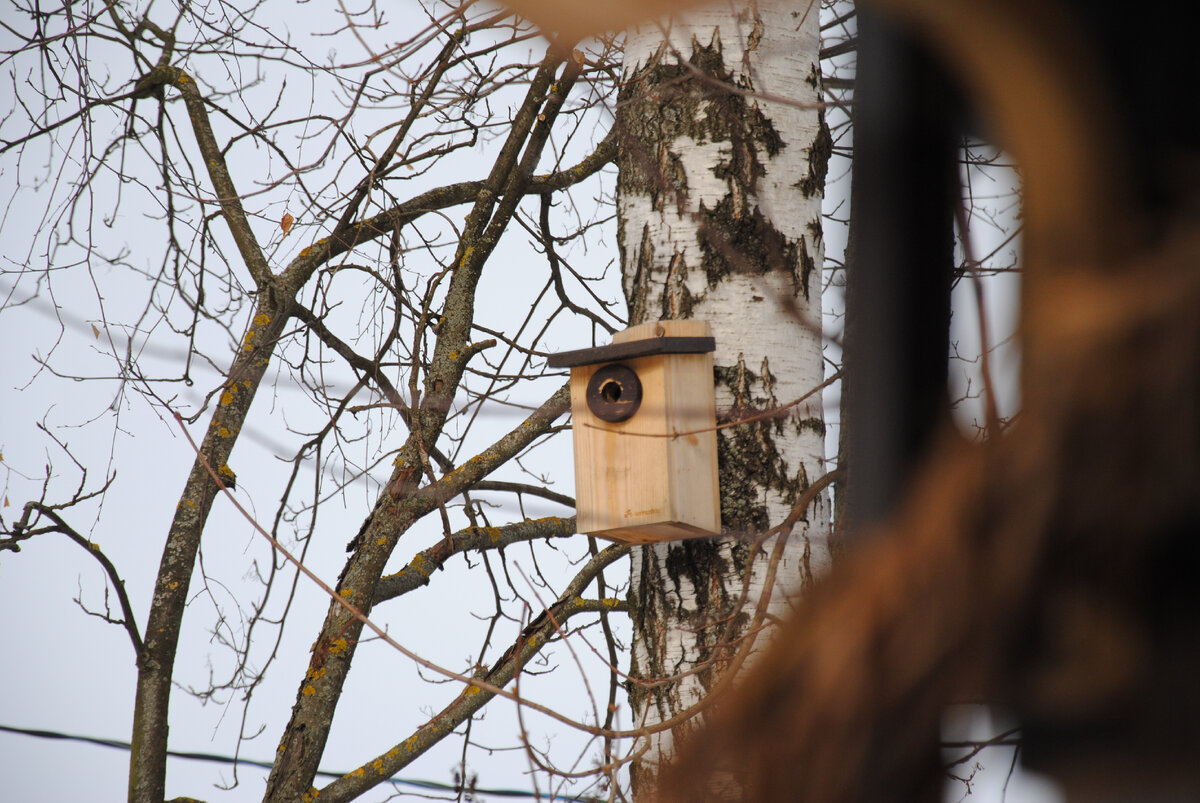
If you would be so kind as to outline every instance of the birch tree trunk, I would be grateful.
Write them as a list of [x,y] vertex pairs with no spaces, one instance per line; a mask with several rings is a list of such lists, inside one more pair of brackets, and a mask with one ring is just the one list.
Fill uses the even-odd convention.
[[[821,205],[830,140],[820,107],[818,4],[760,0],[738,8],[719,6],[628,32],[618,125],[621,138],[618,185],[619,239],[631,323],[692,317],[709,321],[714,330],[718,416],[724,424],[789,403],[815,388],[824,379],[820,331]],[[824,476],[824,423],[819,393],[775,416],[723,429],[718,433],[723,537],[659,544],[634,550],[631,593],[634,633],[630,694],[636,724],[655,725],[686,711],[711,691],[751,628],[759,600],[769,593],[768,616],[786,613],[789,598],[828,564],[829,500],[822,490],[803,511],[794,529],[755,548],[756,538],[784,521],[813,484]],[[644,800],[652,793],[660,764],[670,756],[674,741],[700,722],[694,717],[647,737],[650,745],[632,769],[633,792]],[[766,588],[771,554],[779,537],[786,539],[771,591]]]

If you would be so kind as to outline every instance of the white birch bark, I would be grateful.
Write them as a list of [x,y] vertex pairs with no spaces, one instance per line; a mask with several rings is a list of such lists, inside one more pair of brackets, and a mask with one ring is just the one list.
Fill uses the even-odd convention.
[[[618,184],[618,222],[624,281],[632,323],[675,318],[707,319],[714,330],[718,414],[724,421],[787,403],[816,387],[824,378],[820,329],[821,203],[830,140],[819,107],[819,5],[787,0],[762,0],[700,9],[661,26],[649,24],[628,33],[618,124],[622,138]],[[719,431],[723,538],[660,544],[635,550],[631,594],[635,630],[630,695],[636,720],[651,726],[695,705],[715,683],[727,651],[713,650],[731,631],[735,639],[744,632],[759,599],[772,543],[752,556],[752,538],[783,521],[807,485],[824,474],[824,425],[819,394],[775,419]],[[828,564],[829,501],[822,493],[790,535],[770,604],[771,614],[785,614],[789,599]],[[649,737],[649,748],[633,768],[634,795],[646,799],[675,739],[693,722]],[[738,608],[744,574],[750,573],[750,597]]]

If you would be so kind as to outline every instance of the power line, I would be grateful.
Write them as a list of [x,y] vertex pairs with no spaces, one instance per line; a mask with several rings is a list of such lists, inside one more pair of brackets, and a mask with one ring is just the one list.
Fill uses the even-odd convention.
[[[39,738],[79,742],[122,750],[128,752],[131,748],[130,743],[118,740],[70,734],[53,731],[18,727],[0,724],[0,731]],[[591,797],[565,797],[525,790],[476,787],[471,789],[473,794],[510,798],[535,798],[566,803],[600,803],[600,799]],[[258,768],[270,770],[273,765],[267,762],[203,752],[167,750],[167,756],[175,758]],[[446,792],[460,792],[462,787],[454,784],[426,780],[391,778],[388,782],[394,785]],[[348,773],[318,770],[317,775],[334,778],[342,777]]]

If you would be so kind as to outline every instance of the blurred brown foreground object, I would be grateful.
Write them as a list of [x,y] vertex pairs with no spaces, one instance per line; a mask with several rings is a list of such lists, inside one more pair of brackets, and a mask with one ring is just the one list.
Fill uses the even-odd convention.
[[881,537],[846,555],[775,638],[771,649],[682,755],[665,800],[697,800],[707,775],[718,767],[734,774],[750,800],[870,801],[939,799],[940,770],[935,761],[941,713],[948,703],[987,700],[1015,712],[1025,727],[1027,759],[1065,783],[1072,799],[1155,800],[1197,790],[1196,763],[1200,722],[1200,587],[1197,583],[1200,488],[1200,235],[1184,231],[1160,254],[1127,263],[1118,274],[1060,276],[1043,299],[1031,299],[1027,313],[1054,347],[1031,373],[1022,421],[1005,440],[983,449],[951,444],[939,451]]
[[[1200,401],[1200,248],[1198,132],[1186,107],[1193,85],[1184,25],[1165,4],[1109,12],[1104,4],[918,0],[877,0],[865,7],[888,13],[960,79],[995,137],[1020,163],[1025,184],[1025,279],[1022,303],[1023,413],[1007,435],[978,448],[947,438],[904,494],[904,500],[876,537],[851,550],[776,636],[772,647],[689,743],[662,788],[668,800],[713,799],[713,778],[736,778],[744,800],[866,801],[940,799],[939,717],[947,704],[976,701],[1001,705],[1022,721],[1027,761],[1062,780],[1072,800],[1194,800],[1200,789]],[[510,3],[549,29],[582,33],[604,24],[568,4]],[[1145,56],[1146,35],[1167,64],[1152,81],[1138,80],[1128,60]],[[638,4],[644,18],[672,4]],[[626,3],[610,26],[630,23]]]

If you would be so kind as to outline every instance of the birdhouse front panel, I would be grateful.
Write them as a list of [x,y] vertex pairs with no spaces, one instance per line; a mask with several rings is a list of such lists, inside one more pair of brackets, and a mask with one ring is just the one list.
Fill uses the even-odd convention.
[[570,364],[578,531],[625,542],[643,543],[719,533],[720,523],[716,463],[715,407],[711,332],[706,322],[666,321],[635,326],[615,335],[611,346],[556,355],[557,364]]

